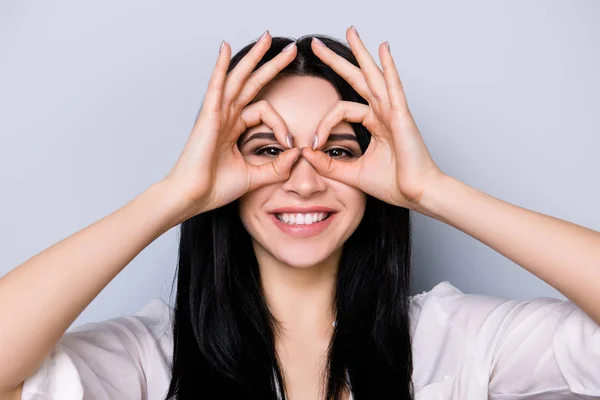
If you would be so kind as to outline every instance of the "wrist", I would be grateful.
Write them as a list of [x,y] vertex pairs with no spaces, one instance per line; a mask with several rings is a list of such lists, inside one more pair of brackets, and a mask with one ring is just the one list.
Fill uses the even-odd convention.
[[151,185],[145,192],[148,196],[152,197],[152,202],[157,208],[157,212],[161,213],[162,218],[169,229],[183,222],[189,218],[189,207],[186,201],[177,194],[167,180],[161,180]]
[[445,203],[454,187],[460,183],[458,180],[448,175],[442,173],[428,185],[415,209],[417,211],[432,218],[445,222],[444,212],[445,208]]

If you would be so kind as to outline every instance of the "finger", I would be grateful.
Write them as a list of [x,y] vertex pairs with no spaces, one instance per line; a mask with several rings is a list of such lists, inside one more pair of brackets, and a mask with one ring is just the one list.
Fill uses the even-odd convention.
[[226,78],[226,74],[230,58],[231,48],[225,41],[222,41],[218,57],[211,76],[209,80],[206,94],[200,112],[217,113],[221,114],[221,101]]
[[338,101],[334,107],[322,118],[317,126],[315,133],[315,138],[311,149],[318,149],[321,145],[326,143],[332,129],[340,123],[344,121],[359,123],[363,124],[367,116],[370,112],[370,106],[350,101]]
[[265,185],[285,180],[289,178],[290,172],[293,165],[299,157],[301,152],[301,148],[293,148],[283,152],[272,162],[260,165],[254,165],[248,164],[249,172],[249,192]]
[[253,99],[254,99],[261,89],[269,82],[282,70],[294,60],[297,54],[297,47],[295,42],[291,42],[275,57],[266,63],[250,75],[250,77],[243,86],[238,97],[234,100],[234,104],[240,108],[245,106]]
[[334,52],[330,49],[321,41],[317,38],[313,38],[311,44],[311,48],[314,54],[322,61],[331,68],[346,81],[366,100],[374,99],[373,95],[365,79],[363,72],[356,66]]
[[228,75],[225,85],[223,100],[224,105],[230,105],[238,95],[243,85],[248,77],[269,48],[271,44],[271,36],[267,30],[257,41],[247,54],[244,56]]
[[315,169],[319,175],[330,178],[356,188],[360,189],[359,184],[358,175],[361,163],[361,159],[351,162],[336,160],[319,150],[314,151],[308,147],[302,148],[302,155]]
[[379,53],[384,73],[385,80],[387,85],[388,95],[392,108],[402,110],[407,110],[407,103],[402,83],[390,50],[388,42],[386,42],[380,46]]
[[[290,136],[286,141],[286,137],[289,133],[288,127],[283,119],[266,100],[260,100],[245,107],[240,114],[240,119],[245,127],[244,131],[253,126],[263,123],[272,130],[278,142],[288,148],[293,147],[293,138]],[[238,141],[239,134],[238,137],[232,137],[233,141]]]
[[372,57],[364,44],[360,38],[355,28],[352,26],[347,29],[346,36],[349,44],[359,64],[361,69],[364,73],[366,81],[373,95],[377,101],[386,104],[389,102],[385,80],[382,72]]

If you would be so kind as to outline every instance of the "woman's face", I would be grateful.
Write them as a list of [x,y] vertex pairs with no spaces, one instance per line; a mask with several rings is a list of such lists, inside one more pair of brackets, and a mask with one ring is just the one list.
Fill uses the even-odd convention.
[[[286,181],[264,186],[243,196],[238,203],[241,221],[252,238],[257,254],[265,254],[293,267],[311,267],[341,254],[342,245],[359,225],[365,210],[366,196],[362,191],[334,180],[320,176],[308,161],[301,156],[292,168],[290,176]],[[269,83],[256,98],[267,100],[285,121],[297,147],[311,147],[316,127],[321,119],[340,100],[334,87],[327,81],[321,78],[301,76],[285,76]],[[253,135],[264,132],[273,132],[268,126],[262,124],[250,128],[240,137],[239,148],[247,162],[257,165],[270,162],[287,147],[273,138],[263,138]],[[362,153],[351,125],[345,121],[332,128],[330,140],[320,148],[327,155],[348,162],[355,161]]]

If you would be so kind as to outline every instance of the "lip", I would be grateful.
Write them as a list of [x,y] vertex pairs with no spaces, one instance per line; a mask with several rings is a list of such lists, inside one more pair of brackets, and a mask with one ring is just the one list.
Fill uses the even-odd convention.
[[288,213],[309,213],[322,212],[333,213],[337,212],[337,211],[327,207],[319,206],[310,206],[306,207],[285,207],[277,208],[269,213],[275,214]]
[[[315,212],[331,212],[330,216],[325,220],[315,223],[307,225],[290,225],[277,219],[276,213],[270,213],[269,216],[277,227],[284,233],[292,236],[303,237],[315,236],[324,231],[331,223],[336,216],[338,212],[328,211],[319,211],[315,208],[308,209],[307,213],[312,211]],[[289,212],[299,212],[297,208],[288,208],[294,211],[286,211]],[[277,211],[277,213],[283,213],[283,211]]]

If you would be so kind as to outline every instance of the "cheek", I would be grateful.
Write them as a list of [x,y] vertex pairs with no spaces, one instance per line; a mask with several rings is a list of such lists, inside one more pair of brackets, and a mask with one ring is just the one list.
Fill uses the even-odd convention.
[[[366,210],[367,196],[363,191],[337,181],[329,180],[332,189],[336,191],[336,197],[342,201],[345,209],[345,220],[344,227],[347,231],[348,237],[354,232],[363,219]],[[346,238],[343,240],[347,240],[347,236]]]
[[366,207],[367,196],[364,192],[360,190],[340,182],[330,180],[330,183],[336,192],[338,198],[342,200],[347,211],[356,215],[361,220]]
[[273,188],[265,186],[246,194],[239,198],[238,203],[238,211],[242,223],[248,232],[253,232],[252,227],[256,220],[257,216],[264,212],[263,205],[268,201],[272,194]]
[[351,199],[352,205],[348,205],[348,208],[351,209],[351,213],[355,213],[354,224],[354,228],[355,230],[363,219],[366,207],[366,203],[367,197],[365,193],[361,191],[354,189],[355,191],[351,197],[349,196]]
[[356,207],[358,214],[359,212],[361,216],[361,218],[364,213],[366,206],[367,195],[363,192],[357,189],[353,189],[354,191],[352,198],[353,199],[354,207]]
[[367,195],[363,192],[357,189],[349,187],[347,186],[344,194],[346,210],[348,214],[349,228],[351,232],[355,231],[361,222],[364,216],[365,212],[367,199]]
[[248,231],[248,222],[250,219],[256,206],[257,201],[256,197],[253,192],[243,195],[245,196],[240,197],[238,202],[239,206],[238,207],[240,218],[243,224]]

